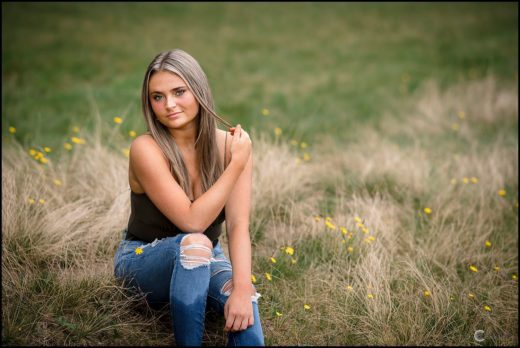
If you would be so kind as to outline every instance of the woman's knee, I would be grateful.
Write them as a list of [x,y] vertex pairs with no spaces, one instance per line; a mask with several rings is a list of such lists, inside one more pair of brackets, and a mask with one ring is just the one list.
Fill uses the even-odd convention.
[[203,266],[209,266],[213,250],[213,246],[210,240],[204,234],[198,233],[190,234],[183,237],[180,244],[180,261],[182,266],[186,269],[191,269]]

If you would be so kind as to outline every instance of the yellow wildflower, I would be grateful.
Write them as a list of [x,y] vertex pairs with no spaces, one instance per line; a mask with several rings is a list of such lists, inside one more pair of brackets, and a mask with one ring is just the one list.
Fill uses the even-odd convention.
[[43,157],[41,157],[40,160],[41,163],[44,164],[48,163],[48,159]]
[[327,227],[328,228],[332,230],[335,230],[336,228],[336,226],[332,223],[330,221],[326,221],[325,223]]
[[487,311],[491,311],[491,307],[487,306],[489,305],[484,305],[484,310]]
[[348,232],[346,228],[344,227],[340,227],[340,229],[343,235],[346,235]]
[[127,148],[123,148],[125,149],[122,149],[122,153],[123,153],[125,157],[129,157],[129,151],[131,151]]
[[432,212],[430,208],[426,207],[425,209],[424,207],[424,212],[427,214],[431,214],[431,212]]
[[513,280],[516,280],[517,279],[517,275],[515,274],[513,274],[512,277]]
[[71,137],[71,141],[76,144],[85,144],[85,140],[77,137]]
[[451,179],[451,184],[454,185],[458,182],[457,181],[456,179]]
[[301,163],[301,159],[299,158],[297,158],[296,157],[295,162],[297,165]]
[[268,116],[270,113],[269,109],[265,108],[264,107],[261,111],[262,115],[264,116]]
[[294,249],[291,247],[289,246],[285,248],[285,251],[287,254],[292,256],[294,253]]
[[460,119],[464,119],[465,117],[465,113],[464,111],[460,111],[458,112],[458,116]]
[[45,200],[43,199],[39,199],[39,203],[42,204],[46,203],[45,202]]
[[303,156],[303,160],[305,161],[309,161],[311,158],[309,154],[308,153],[304,153]]
[[470,179],[472,183],[476,184],[477,182],[478,184],[478,179],[475,177],[471,177],[471,179]]
[[457,131],[461,128],[460,127],[458,123],[454,123],[452,125],[452,129],[455,131]]
[[53,150],[52,149],[48,147],[44,147],[44,151],[48,153],[49,153]]
[[319,216],[315,216],[314,218],[316,222],[319,222],[321,219],[321,217]]
[[360,219],[357,215],[355,218],[354,216],[354,220],[359,223],[362,223],[361,217]]
[[332,222],[332,218],[330,216],[326,216],[325,219],[325,220],[330,222],[331,220]]
[[291,263],[294,264],[296,263],[296,259],[295,259],[291,257]]
[[488,240],[485,241],[485,246],[487,247],[491,247],[492,243]]
[[34,204],[35,202],[36,201],[32,198],[28,198],[29,205],[30,204]]
[[370,299],[373,299],[374,297],[372,293],[370,293],[366,296]]
[[352,246],[350,246],[347,248],[348,252],[352,253],[353,251],[354,250]]
[[53,183],[57,186],[61,186],[62,184],[61,180],[57,179],[53,180]]
[[276,315],[279,317],[283,315],[283,314],[277,311],[276,310]]
[[494,269],[496,272],[500,271],[500,267],[499,266],[495,266]]
[[468,297],[474,299],[475,297],[476,296],[472,293],[468,293]]
[[308,304],[304,304],[304,308],[305,310],[309,310],[311,308]]
[[366,234],[370,232],[369,231],[368,228],[364,227],[360,228],[362,229],[362,232]]
[[143,249],[140,247],[136,247],[135,250],[135,254],[138,255],[142,254],[143,253]]
[[342,244],[346,244],[346,240],[342,240]]
[[357,221],[356,226],[361,229],[365,227],[363,224],[364,223],[358,222]]
[[75,133],[79,133],[80,131],[79,127],[76,127],[76,126],[72,128],[72,131]]
[[256,275],[251,275],[251,279],[253,283],[256,283],[257,281],[256,277],[254,276]]
[[9,127],[8,129],[11,134],[17,133],[16,132],[16,128],[14,127]]
[[290,141],[290,144],[293,146],[298,146],[298,141],[297,141],[293,139]]
[[347,290],[352,291],[353,291],[353,287],[351,285],[347,285],[346,288]]
[[474,266],[470,265],[469,269],[473,272],[478,272],[478,269]]
[[267,280],[272,281],[272,275],[271,277],[270,273],[265,273],[265,278],[266,276]]
[[303,150],[304,149],[308,147],[307,143],[303,142],[300,144],[300,146]]
[[134,130],[130,130],[129,132],[129,136],[133,138],[135,138],[137,134]]
[[470,183],[469,182],[469,179],[466,177],[463,178],[463,183],[466,184]]
[[282,133],[282,129],[278,127],[277,126],[274,130],[274,132],[276,136],[280,136]]
[[429,291],[427,290],[426,289],[423,293],[425,297],[429,297],[431,295]]
[[34,159],[37,160],[41,159],[44,156],[42,152],[37,151],[35,155],[34,154]]
[[449,299],[451,300],[449,301],[453,301],[456,299],[452,296],[451,295]]
[[72,149],[72,145],[69,143],[64,143],[64,147],[66,150],[70,150]]
[[501,189],[498,191],[498,195],[502,197],[503,197],[507,194],[506,193],[505,189]]
[[273,257],[271,257],[270,260],[272,263],[276,263],[277,262],[275,258]]
[[113,120],[116,124],[121,124],[123,121],[124,120],[120,117],[114,117]]
[[29,155],[34,157],[36,154],[37,153],[36,150],[31,148],[28,153],[31,154]]

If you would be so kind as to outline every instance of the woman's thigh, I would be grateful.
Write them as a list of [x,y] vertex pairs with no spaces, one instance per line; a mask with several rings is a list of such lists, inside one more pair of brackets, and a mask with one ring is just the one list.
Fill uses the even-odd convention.
[[179,244],[184,234],[173,237],[163,238],[150,243],[139,241],[130,241],[124,240],[121,242],[114,258],[115,274],[116,278],[124,280],[128,287],[134,287],[147,294],[147,300],[151,303],[167,303],[170,299],[170,284],[174,266],[179,254]]

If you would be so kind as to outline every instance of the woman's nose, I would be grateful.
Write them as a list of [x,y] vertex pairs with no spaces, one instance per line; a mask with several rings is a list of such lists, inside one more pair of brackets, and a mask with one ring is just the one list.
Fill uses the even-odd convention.
[[176,106],[175,98],[172,96],[168,96],[167,99],[166,107],[169,108],[175,108]]

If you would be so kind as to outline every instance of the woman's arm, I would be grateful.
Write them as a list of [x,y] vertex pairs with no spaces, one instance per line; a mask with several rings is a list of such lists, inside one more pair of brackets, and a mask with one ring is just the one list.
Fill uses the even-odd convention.
[[230,196],[225,208],[226,216],[226,226],[228,237],[228,243],[230,259],[233,271],[232,273],[233,289],[229,298],[225,305],[224,312],[226,320],[225,330],[236,331],[243,330],[252,325],[254,321],[251,296],[255,294],[254,290],[251,283],[251,260],[252,256],[251,251],[251,243],[249,233],[249,221],[252,193],[252,178],[253,156],[252,152],[246,166],[239,178]]
[[251,150],[251,142],[247,133],[237,126],[231,142],[231,148],[232,154],[231,161],[219,179],[208,190],[192,203],[186,194],[171,174],[168,163],[160,148],[151,136],[145,135],[139,137],[134,140],[130,149],[130,164],[141,186],[152,202],[170,221],[186,233],[202,233],[217,217],[223,208],[231,193],[236,182],[243,171]]

